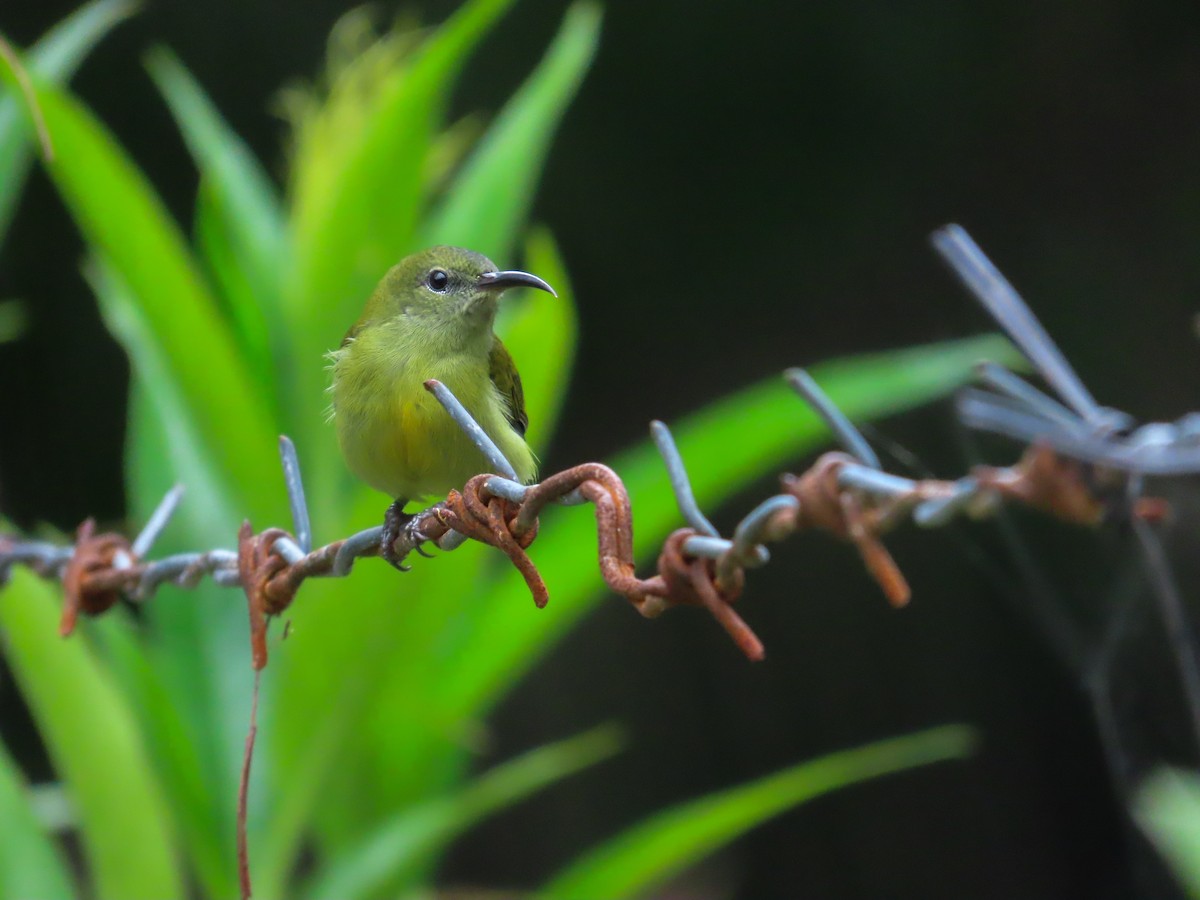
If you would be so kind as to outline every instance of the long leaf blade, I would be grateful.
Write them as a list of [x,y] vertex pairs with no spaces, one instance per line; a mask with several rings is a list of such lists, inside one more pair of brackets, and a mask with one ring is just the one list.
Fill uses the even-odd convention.
[[1152,775],[1139,789],[1134,808],[1137,821],[1170,865],[1173,872],[1192,897],[1200,897],[1200,781],[1194,773],[1165,768]]
[[574,3],[568,10],[558,33],[539,66],[504,108],[462,170],[427,227],[422,244],[453,244],[470,247],[498,259],[509,258],[529,209],[540,173],[557,125],[579,87],[595,53],[600,34],[601,8],[591,2]]
[[[236,880],[229,849],[228,831],[219,814],[232,804],[218,801],[230,799],[215,796],[215,779],[206,779],[203,755],[214,752],[212,742],[190,728],[186,711],[189,700],[180,689],[168,690],[161,667],[156,668],[150,648],[160,653],[167,648],[152,643],[147,647],[137,623],[115,609],[88,629],[106,666],[136,716],[151,759],[178,824],[182,847],[187,853],[198,878],[210,897],[235,896]],[[167,604],[177,600],[173,597],[165,597]]]
[[0,304],[0,344],[17,340],[25,333],[28,325],[26,308],[24,302],[17,300],[2,300]]
[[[283,884],[306,827],[315,822],[324,852],[335,852],[404,805],[440,793],[458,773],[458,760],[444,754],[445,766],[421,767],[433,757],[428,749],[454,739],[460,726],[423,688],[434,660],[442,658],[446,617],[469,616],[488,548],[471,545],[457,550],[447,566],[423,566],[401,576],[375,559],[360,561],[348,583],[318,582],[305,585],[306,599],[290,613],[295,626],[285,654],[279,656],[279,693],[269,725],[275,738],[273,768],[280,800],[272,811],[258,860],[258,883],[267,887]],[[362,500],[376,520],[387,502],[376,494]]]
[[21,569],[12,573],[12,583],[0,592],[0,619],[6,655],[47,745],[50,757],[68,792],[78,816],[79,834],[98,896],[107,900],[141,900],[150,896],[167,900],[186,896],[172,845],[174,830],[160,784],[155,779],[129,706],[81,638],[64,640],[57,635],[58,603],[53,589]]
[[572,774],[607,759],[622,747],[618,730],[608,725],[531,751],[490,770],[452,796],[433,800],[404,810],[383,824],[324,871],[306,894],[313,900],[349,900],[376,895],[384,887],[394,896],[409,881],[452,840],[490,814],[509,807]]
[[[28,62],[32,73],[58,84],[69,79],[98,42],[114,27],[134,12],[136,3],[125,0],[94,0],[75,11],[52,28],[28,52]],[[21,99],[11,94],[0,96],[0,242],[2,242],[12,217],[20,191],[32,161],[32,128],[20,108]]]
[[[220,462],[247,501],[243,513],[257,520],[277,517],[281,502],[262,502],[262,485],[273,483],[277,467],[274,455],[276,428],[268,407],[200,275],[178,229],[144,177],[102,125],[86,109],[64,92],[44,84],[37,86],[37,98],[58,152],[47,169],[87,242],[109,261],[133,294],[182,389],[188,415],[196,424],[207,453]],[[16,76],[1,60],[0,71],[8,81]]]
[[[475,604],[478,564],[490,561],[477,552],[469,563],[466,551],[458,551],[451,571],[443,571],[421,585],[402,584],[405,593],[432,591],[440,601],[411,605],[396,624],[395,644],[381,646],[377,636],[397,614],[397,605],[386,601],[384,581],[376,592],[362,588],[357,597],[370,603],[360,621],[373,627],[355,628],[356,638],[341,650],[310,655],[297,647],[293,659],[307,672],[289,679],[280,702],[281,711],[295,709],[281,718],[296,722],[281,729],[303,739],[312,726],[298,711],[310,708],[307,689],[322,697],[335,687],[347,697],[329,703],[342,714],[358,705],[369,720],[361,724],[376,739],[334,751],[335,740],[315,739],[304,743],[309,758],[341,759],[366,752],[369,758],[352,764],[353,771],[395,773],[398,759],[425,760],[463,725],[430,706],[428,710],[414,710],[414,692],[408,687],[445,643],[446,624],[470,615]],[[546,141],[594,46],[596,18],[587,11],[574,11],[547,60],[499,120],[491,150],[476,158],[474,184],[492,192],[505,189],[498,164],[524,167],[516,177],[528,183],[537,176]],[[535,297],[498,327],[516,353],[523,354],[522,373],[529,387],[534,440],[545,444],[573,357],[575,314],[568,295],[549,309]],[[319,818],[330,834],[351,832],[350,817],[371,820],[399,803],[438,788],[438,783],[389,775],[374,786],[371,779],[341,777],[345,788],[320,792],[314,797],[324,808]],[[335,605],[329,604],[323,613],[310,606],[296,615],[299,632],[329,633],[330,628],[346,631],[344,616],[338,623]],[[555,266],[555,281],[566,285],[566,276],[556,274],[561,265],[548,239],[537,238],[530,243],[530,260]],[[523,203],[489,220],[496,236],[518,228],[514,218],[525,215]],[[379,694],[369,705],[359,705],[362,689],[346,688],[367,677]],[[316,778],[301,778],[296,774],[325,767],[299,763],[288,783],[320,784]],[[474,15],[494,18],[502,7],[476,6]],[[530,159],[512,161],[513,148],[529,149]],[[375,271],[359,293],[364,296],[380,273]],[[453,777],[454,764],[438,769],[447,778]],[[331,461],[326,470],[340,471],[341,462]],[[560,352],[543,353],[546,340]],[[344,489],[335,496],[345,509]],[[289,814],[278,819],[281,824],[295,820]],[[318,515],[329,522],[331,509]],[[455,39],[462,49],[468,44],[460,37]],[[324,626],[309,619],[329,619]]]
[[[435,644],[418,643],[411,651],[397,647],[393,658],[407,657],[416,675],[390,682],[390,697],[420,696],[423,709],[390,700],[390,726],[405,744],[388,743],[391,754],[368,771],[393,774],[379,793],[397,802],[416,796],[434,771],[451,778],[464,761],[463,741],[453,737],[479,718],[594,602],[620,602],[609,595],[596,570],[594,521],[586,508],[549,509],[543,518],[540,541],[530,550],[551,590],[551,604],[545,611],[532,611],[523,581],[514,576],[474,581],[468,591],[438,592],[434,608],[461,594],[470,599],[448,604],[454,614],[446,619]],[[705,507],[715,504],[752,480],[815,447],[828,434],[818,418],[776,377],[723,399],[681,422],[674,431],[691,470],[697,497]],[[1003,339],[989,337],[850,359],[815,367],[815,374],[846,412],[859,419],[895,412],[932,398],[967,379],[978,357],[1008,360],[1016,355]],[[635,550],[641,559],[655,552],[665,534],[681,524],[660,458],[648,442],[612,461],[633,497]],[[428,708],[445,726],[431,728]]]
[[539,900],[619,900],[644,894],[708,853],[754,827],[808,800],[847,786],[914,767],[965,757],[972,751],[973,736],[969,728],[953,724],[829,755],[729,790],[692,801],[656,814],[578,859],[539,892]]
[[[415,225],[427,202],[429,161],[435,150],[450,87],[470,52],[513,0],[474,0],[463,6],[369,92],[370,108],[344,117],[350,124],[318,151],[319,141],[301,139],[292,181],[295,264],[285,295],[292,358],[298,362],[287,426],[303,449],[313,519],[342,534],[344,526],[362,527],[379,521],[380,498],[362,489],[352,490],[322,410],[327,375],[317,367],[300,366],[334,347],[385,270],[411,249]],[[345,737],[375,727],[378,693],[377,686],[391,684],[393,666],[420,666],[423,650],[416,638],[443,612],[432,608],[428,617],[394,601],[396,592],[412,595],[427,576],[400,581],[367,563],[354,586],[356,616],[341,614],[335,601],[319,599],[325,586],[314,586],[318,598],[295,611],[296,636],[291,645],[276,720],[281,778],[288,784],[283,810],[273,817],[260,859],[258,881],[267,891],[280,889],[317,804],[322,805],[320,838],[330,842],[346,830],[326,825],[339,817],[324,806],[339,805],[339,794],[326,787],[342,771],[343,759],[353,752]],[[449,580],[469,580],[478,567],[461,558]],[[307,688],[328,704],[314,704],[328,713],[314,723]],[[321,635],[319,644],[307,644],[305,635]],[[441,783],[427,783],[425,791],[439,791]],[[330,586],[330,598],[342,592]]]
[[11,898],[49,898],[70,900],[76,896],[65,862],[35,815],[28,786],[15,762],[4,747],[0,745],[0,820],[0,896]]
[[195,78],[169,49],[159,46],[148,53],[144,62],[170,109],[201,174],[203,186],[209,192],[216,219],[213,227],[220,227],[226,236],[224,243],[232,250],[237,267],[247,279],[250,293],[227,296],[240,342],[265,388],[275,392],[269,325],[281,317],[279,296],[286,263],[286,225],[277,190],[243,140],[228,125]]

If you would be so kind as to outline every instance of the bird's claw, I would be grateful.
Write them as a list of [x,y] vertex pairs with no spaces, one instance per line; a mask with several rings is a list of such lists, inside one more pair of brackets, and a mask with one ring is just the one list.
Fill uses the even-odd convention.
[[[432,540],[416,526],[421,514],[410,514],[403,511],[405,501],[401,499],[394,502],[386,511],[381,541],[381,556],[394,567],[403,572],[411,571],[411,567],[403,564],[403,560],[410,550],[414,550],[420,555],[426,558],[434,558],[434,554],[425,550],[422,545]],[[403,553],[397,552],[396,545],[399,540],[406,549]]]
[[396,552],[396,542],[408,528],[416,517],[403,511],[405,499],[398,499],[388,507],[386,512],[380,542],[380,556],[399,571],[404,572],[410,571],[411,567],[403,564],[404,555]]

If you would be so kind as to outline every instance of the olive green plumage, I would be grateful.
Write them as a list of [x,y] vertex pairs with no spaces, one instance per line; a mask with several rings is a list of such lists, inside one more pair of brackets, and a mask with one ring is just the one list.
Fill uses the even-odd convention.
[[528,423],[520,377],[511,356],[492,330],[499,298],[506,287],[527,286],[554,292],[542,280],[523,272],[499,271],[486,256],[464,249],[440,245],[408,257],[388,271],[368,300],[362,315],[333,354],[333,412],[340,446],[350,470],[373,487],[401,500],[442,496],[474,475],[493,468],[423,385],[431,377],[447,385],[506,456],[522,481],[532,481],[537,463],[524,438]]

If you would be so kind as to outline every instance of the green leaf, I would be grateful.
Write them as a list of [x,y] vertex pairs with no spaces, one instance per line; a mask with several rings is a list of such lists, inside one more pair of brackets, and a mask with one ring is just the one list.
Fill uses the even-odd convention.
[[213,285],[224,312],[231,322],[242,351],[251,362],[266,397],[273,401],[277,417],[281,415],[277,393],[275,372],[286,370],[282,363],[277,367],[272,363],[267,319],[260,305],[260,292],[255,286],[253,273],[243,260],[245,254],[227,224],[229,213],[217,191],[202,177],[197,191],[193,227],[193,238],[207,277]]
[[448,126],[434,138],[426,163],[425,180],[427,189],[432,197],[447,189],[468,154],[483,134],[485,125],[480,114],[469,114]]
[[1200,897],[1200,780],[1194,773],[1164,767],[1149,778],[1139,790],[1134,806],[1136,819],[1167,862],[1178,879],[1191,897]]
[[[182,843],[209,897],[232,897],[238,891],[227,838],[228,826],[218,816],[224,805],[214,801],[214,780],[204,778],[206,768],[201,756],[210,744],[191,729],[185,716],[183,691],[170,692],[140,639],[136,623],[118,607],[88,626],[88,637],[93,639],[122,696],[126,698],[135,713],[152,762],[178,822]],[[168,604],[178,598],[166,597],[161,599]]]
[[821,795],[860,782],[918,766],[967,757],[975,743],[971,729],[953,724],[825,756],[750,783],[668,809],[647,819],[583,856],[550,882],[537,896],[543,900],[617,900],[644,895],[673,875],[704,858],[708,853],[781,813]]
[[[117,24],[132,14],[137,4],[126,0],[94,0],[69,15],[44,35],[28,52],[28,62],[31,72],[47,80],[58,83],[69,79],[94,46]],[[6,233],[32,159],[32,126],[20,108],[22,100],[9,93],[0,97],[0,243]]]
[[[349,662],[348,671],[371,682],[371,695],[358,720],[364,740],[353,742],[342,751],[355,761],[353,784],[331,792],[321,805],[322,834],[327,838],[352,836],[407,804],[436,794],[461,775],[458,754],[450,753],[437,760],[437,749],[449,744],[460,748],[471,744],[476,726],[441,708],[425,686],[429,671],[445,663],[451,624],[469,617],[486,581],[485,571],[495,562],[491,548],[467,545],[442,562],[432,560],[400,578],[386,570],[373,577],[386,604],[371,603],[371,623],[387,623],[393,639],[381,644],[375,637],[359,634],[360,657]],[[325,827],[327,819],[345,832],[338,837]],[[436,756],[432,767],[426,766],[429,752]],[[408,577],[418,576],[410,589]]]
[[19,769],[4,747],[0,745],[0,820],[0,896],[11,898],[35,898],[47,900],[68,900],[77,896],[65,862],[38,820],[31,803],[30,791]]
[[193,76],[170,50],[159,46],[147,53],[145,65],[163,95],[199,169],[207,199],[209,244],[219,244],[229,252],[233,266],[245,280],[247,289],[226,294],[238,338],[245,354],[265,390],[274,397],[275,388],[269,323],[278,322],[282,314],[279,294],[287,263],[286,225],[276,189],[242,139],[230,128]]
[[[403,623],[404,644],[378,659],[359,653],[350,665],[369,665],[379,696],[371,705],[374,714],[364,724],[373,736],[348,751],[366,756],[361,762],[342,767],[342,782],[351,782],[329,791],[325,805],[341,806],[344,832],[351,833],[349,818],[365,821],[418,795],[432,786],[421,762],[441,758],[440,780],[454,780],[461,754],[445,744],[460,746],[473,724],[432,704],[414,699],[425,695],[411,686],[429,674],[456,665],[454,637],[473,616],[486,583],[480,580],[480,565],[493,572],[496,559],[474,550],[469,565],[464,551],[457,551],[451,571],[441,571],[419,594],[437,597],[439,601],[413,605]],[[512,184],[532,186],[560,107],[569,99],[593,51],[599,19],[590,7],[575,7],[546,60],[498,120],[487,143],[468,168],[475,173],[457,183],[458,197],[472,191],[494,199],[512,195]],[[497,328],[521,369],[530,417],[530,443],[544,449],[562,403],[575,351],[576,315],[568,277],[548,232],[534,233],[527,246],[527,267],[548,278],[559,291],[558,299],[538,294],[504,307]],[[494,233],[519,233],[527,206],[500,202],[487,204],[497,217],[487,227]],[[407,760],[415,778],[395,778],[398,760]],[[327,808],[319,818],[326,827],[338,821],[338,813]],[[472,215],[470,205],[459,205],[457,215]]]
[[65,640],[58,636],[59,605],[53,589],[23,569],[16,569],[9,586],[0,591],[0,620],[6,656],[47,747],[52,763],[63,782],[78,817],[80,839],[97,896],[103,900],[133,900],[183,898],[186,894],[172,847],[174,829],[162,791],[148,759],[131,710],[107,673],[80,638]]
[[[194,423],[206,456],[218,461],[245,501],[240,511],[258,521],[274,518],[286,506],[281,500],[265,501],[262,485],[278,483],[278,465],[274,456],[277,428],[232,335],[201,278],[177,227],[144,177],[107,132],[82,105],[54,87],[37,86],[37,98],[56,148],[56,157],[46,166],[86,241],[102,254],[121,276],[182,391],[183,411]],[[11,80],[13,72],[0,60],[0,71]]]
[[[164,494],[176,483],[183,483],[188,493],[180,517],[202,536],[233,531],[240,520],[230,481],[214,455],[204,453],[204,437],[188,414],[187,393],[143,309],[116,268],[105,256],[97,254],[84,267],[84,276],[94,291],[105,325],[126,350],[135,366],[136,391],[147,402],[134,408],[127,451],[131,458],[130,470],[135,516],[149,516]],[[156,434],[149,452],[144,452],[142,430],[152,428]]]
[[[444,707],[466,715],[481,711],[531,667],[552,642],[596,602],[619,602],[606,589],[597,570],[594,518],[588,508],[548,508],[531,554],[549,587],[550,603],[544,611],[531,611],[527,588],[519,577],[498,580],[488,598],[480,602],[449,658],[455,662],[431,680]],[[828,431],[815,414],[787,387],[778,375],[718,400],[672,427],[688,469],[695,495],[702,508],[712,508],[769,471],[796,461],[828,439]],[[948,392],[972,377],[972,365],[984,358],[1005,362],[1018,358],[1010,345],[997,335],[969,339],[846,359],[813,366],[811,373],[849,418],[861,421],[910,409]],[[660,457],[648,441],[610,461],[629,491],[633,512],[635,554],[641,561],[655,555],[667,533],[682,524]],[[752,598],[742,614],[753,620]],[[754,594],[752,575],[747,593]]]
[[546,787],[614,755],[622,747],[619,733],[613,726],[603,726],[572,738],[532,750],[487,772],[456,793],[420,804],[396,814],[326,868],[305,894],[313,900],[341,900],[373,896],[385,888],[391,896],[403,890],[452,840],[490,814],[510,807]]
[[19,339],[25,331],[27,326],[27,315],[25,305],[22,301],[13,300],[0,301],[0,343],[12,341]]
[[601,7],[592,2],[574,3],[566,12],[560,31],[535,72],[507,104],[479,144],[425,230],[421,245],[448,244],[470,247],[499,260],[508,258],[522,229],[556,126],[578,89],[594,55],[600,37]]

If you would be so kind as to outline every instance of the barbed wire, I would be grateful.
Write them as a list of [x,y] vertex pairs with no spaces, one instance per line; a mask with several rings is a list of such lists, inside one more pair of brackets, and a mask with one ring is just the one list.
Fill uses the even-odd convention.
[[[906,581],[879,538],[908,515],[921,527],[939,527],[957,514],[986,515],[1000,499],[1013,499],[1078,524],[1096,524],[1106,508],[1076,464],[1043,445],[1033,445],[1016,466],[978,467],[959,481],[915,480],[885,472],[867,442],[802,369],[790,369],[786,380],[812,405],[849,451],[826,453],[801,475],[783,475],[781,493],[758,504],[736,525],[731,538],[722,537],[696,504],[687,472],[667,425],[655,420],[650,428],[687,527],[676,530],[664,543],[655,575],[641,579],[634,574],[632,504],[617,473],[600,463],[586,463],[558,472],[533,485],[519,484],[499,450],[445,385],[431,380],[426,386],[502,475],[480,474],[442,501],[415,515],[395,540],[395,556],[402,561],[426,542],[449,551],[471,538],[503,551],[522,575],[538,608],[549,601],[549,590],[526,551],[537,535],[539,513],[550,503],[595,506],[600,571],[607,585],[650,619],[679,604],[707,608],[751,660],[764,657],[763,645],[731,607],[743,590],[746,571],[769,562],[767,546],[799,530],[820,529],[853,543],[892,605],[903,606],[911,596]],[[357,559],[380,555],[381,525],[311,550],[311,528],[295,445],[284,435],[279,447],[295,533],[273,526],[256,533],[247,521],[239,529],[236,549],[215,548],[148,561],[147,556],[182,500],[182,486],[171,489],[133,541],[118,533],[97,533],[91,518],[81,525],[71,546],[0,534],[0,583],[13,565],[23,564],[42,577],[61,580],[64,594],[60,633],[70,635],[80,614],[100,615],[124,598],[145,603],[165,584],[192,589],[206,576],[222,586],[243,588],[250,606],[253,667],[266,665],[265,621],[287,609],[308,577],[348,577]]]
[[[1007,467],[977,466],[955,480],[915,479],[887,472],[868,442],[803,369],[788,369],[783,377],[828,426],[844,450],[824,453],[804,473],[781,475],[780,491],[753,507],[724,538],[697,505],[687,471],[667,425],[655,420],[650,429],[685,524],[665,539],[652,574],[643,578],[635,572],[632,503],[616,471],[592,461],[552,474],[536,484],[522,484],[499,449],[446,386],[432,379],[425,385],[494,468],[408,520],[385,555],[399,563],[428,543],[451,551],[469,539],[489,544],[508,556],[540,609],[550,600],[549,590],[527,551],[538,535],[540,512],[549,504],[594,506],[599,570],[608,588],[628,599],[640,614],[651,619],[678,605],[705,608],[749,660],[763,659],[762,642],[734,608],[744,590],[747,572],[770,562],[768,547],[799,531],[822,530],[855,546],[863,563],[893,607],[906,605],[912,592],[881,538],[906,520],[928,530],[962,516],[990,516],[1005,500],[1023,504],[1075,525],[1096,526],[1120,507],[1133,522],[1150,558],[1158,540],[1148,525],[1167,516],[1166,501],[1141,495],[1142,476],[1200,471],[1200,413],[1135,428],[1131,416],[1099,406],[1020,297],[963,230],[953,224],[933,234],[934,245],[1062,400],[1056,400],[1008,370],[985,360],[976,369],[982,389],[967,389],[959,395],[957,412],[968,427],[1011,436],[1027,446],[1016,463]],[[172,488],[133,540],[114,532],[98,533],[91,518],[80,525],[71,545],[0,534],[0,587],[16,564],[62,584],[64,599],[59,632],[71,635],[80,615],[99,616],[123,598],[136,603],[150,600],[164,584],[190,589],[207,577],[220,586],[242,588],[248,601],[255,694],[267,657],[267,624],[289,607],[307,578],[350,576],[357,559],[381,555],[382,525],[315,548],[296,447],[283,435],[279,445],[293,529],[272,526],[256,533],[248,520],[239,527],[235,549],[217,548],[150,560],[152,548],[183,499],[183,487]],[[1200,680],[1179,597],[1161,563],[1155,577],[1198,735],[1200,731]],[[244,897],[250,894],[245,834],[245,798],[256,725],[252,716],[239,792],[238,847]]]

